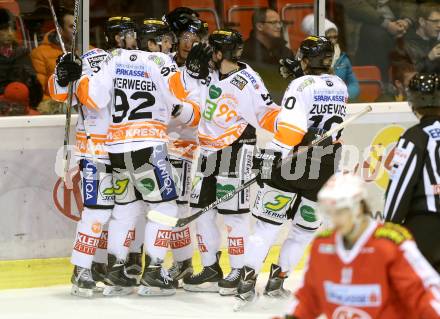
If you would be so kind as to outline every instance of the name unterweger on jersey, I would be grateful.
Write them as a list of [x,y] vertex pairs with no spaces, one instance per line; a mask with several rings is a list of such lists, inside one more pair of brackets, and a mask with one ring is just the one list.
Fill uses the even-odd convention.
[[139,80],[120,78],[116,78],[114,81],[115,88],[124,89],[138,90],[147,91],[156,91],[157,89],[156,85],[153,82],[145,80]]

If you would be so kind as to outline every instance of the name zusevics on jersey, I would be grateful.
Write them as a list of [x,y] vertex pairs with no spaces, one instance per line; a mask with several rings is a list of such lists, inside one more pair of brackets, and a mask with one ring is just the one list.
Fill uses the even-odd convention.
[[[344,105],[330,103],[328,104],[314,104],[310,114],[337,114],[342,116],[346,116],[346,106]],[[345,97],[342,95],[314,95],[314,102],[338,102],[345,103]]]

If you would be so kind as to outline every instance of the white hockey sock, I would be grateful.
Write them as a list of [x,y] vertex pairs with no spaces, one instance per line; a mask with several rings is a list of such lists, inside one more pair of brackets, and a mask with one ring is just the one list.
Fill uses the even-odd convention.
[[[208,211],[202,215],[196,220],[197,236],[198,246],[201,256],[203,266],[210,266],[216,262],[216,254],[220,248],[221,240],[221,235],[216,222],[217,213],[218,212],[214,209]],[[193,208],[193,213],[199,210],[198,208]]]
[[283,244],[281,248],[279,259],[279,265],[284,273],[289,273],[297,265],[303,255],[307,245],[311,242],[314,237],[315,232],[303,229],[293,224],[292,224],[291,228],[286,239]]
[[117,259],[126,260],[131,243],[134,238],[135,226],[139,216],[146,213],[144,204],[141,200],[127,204],[123,205],[116,204],[113,210],[113,214],[109,224],[108,243],[108,253],[115,255]]
[[227,231],[228,235],[227,239],[230,264],[232,268],[242,268],[244,265],[245,257],[245,253],[247,250],[249,230],[249,214],[235,214],[233,215],[224,215],[224,221]]
[[[166,254],[169,247],[172,229],[172,227],[167,226],[148,220],[146,226],[144,248],[146,248],[146,251],[152,260],[151,265],[163,262]],[[171,202],[155,203],[151,203],[150,208],[155,210],[161,213],[169,216],[176,217],[178,213],[177,205],[175,201],[169,201]]]
[[82,213],[81,219],[77,224],[76,234],[71,259],[72,264],[85,268],[91,269],[90,268],[99,243],[103,228],[103,225],[107,223],[111,213],[111,209],[92,209],[85,207]]
[[260,272],[262,265],[269,251],[269,250],[276,240],[276,239],[281,228],[281,226],[272,224],[259,220],[258,219],[254,227],[254,233],[249,236],[245,257],[245,265],[250,267],[254,269],[256,273]]
[[[177,227],[173,228],[170,241],[170,248],[172,249],[174,260],[178,262],[186,260],[192,258],[194,252],[194,248],[191,239],[191,229],[190,224],[183,227]],[[179,216],[180,218],[185,217],[188,215],[190,209],[188,204],[178,204]]]
[[107,264],[108,258],[108,254],[107,250],[108,244],[108,223],[103,224],[103,229],[101,235],[95,255],[94,254],[93,262]]
[[131,244],[129,248],[129,252],[132,253],[141,253],[142,251],[142,246],[144,242],[144,237],[146,226],[146,219],[145,214],[140,214],[136,222],[135,228],[134,239]]

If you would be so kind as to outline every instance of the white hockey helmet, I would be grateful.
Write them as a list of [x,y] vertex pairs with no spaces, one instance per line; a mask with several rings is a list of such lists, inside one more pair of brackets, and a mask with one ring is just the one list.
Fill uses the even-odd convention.
[[358,176],[351,173],[337,173],[330,178],[318,193],[318,205],[322,213],[328,210],[334,211],[346,208],[353,210],[359,205],[361,201],[367,199],[366,183]]

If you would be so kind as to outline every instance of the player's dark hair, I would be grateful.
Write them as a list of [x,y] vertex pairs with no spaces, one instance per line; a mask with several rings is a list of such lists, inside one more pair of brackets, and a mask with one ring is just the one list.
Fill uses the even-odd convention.
[[266,16],[268,11],[275,11],[276,13],[276,10],[270,7],[263,7],[254,10],[254,13],[252,17],[252,23],[254,31],[256,28],[256,26],[257,23],[265,22],[266,20]]
[[436,3],[430,2],[427,3],[424,3],[418,6],[417,13],[417,17],[419,18],[428,19],[432,12],[440,12],[440,5]]
[[64,30],[65,26],[65,22],[64,19],[67,15],[71,15],[74,16],[73,10],[72,12],[71,10],[61,7],[56,13],[58,22],[59,22],[61,28]]

